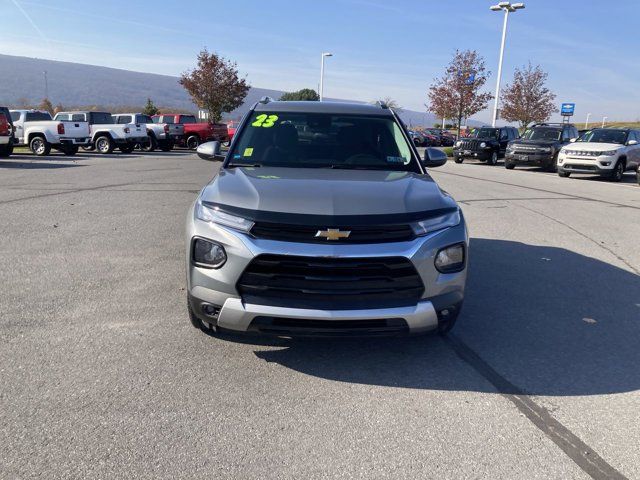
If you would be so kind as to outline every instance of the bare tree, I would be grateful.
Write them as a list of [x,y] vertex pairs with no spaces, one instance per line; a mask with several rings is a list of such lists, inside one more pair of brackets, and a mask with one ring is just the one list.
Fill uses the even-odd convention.
[[54,114],[54,107],[52,103],[48,98],[44,98],[37,108],[42,111],[46,111],[52,115]]
[[521,128],[525,128],[532,122],[543,122],[548,120],[557,109],[554,102],[557,96],[545,86],[548,76],[539,65],[534,66],[530,63],[521,69],[516,68],[513,81],[502,90],[501,95],[502,100],[501,117],[510,122],[519,122]]
[[398,112],[403,110],[403,109],[396,100],[388,96],[381,99],[372,101],[371,103],[373,104],[382,103],[386,105],[388,107]]
[[221,120],[222,114],[233,110],[241,105],[248,92],[250,87],[245,78],[239,78],[237,64],[215,53],[210,53],[205,49],[199,52],[197,68],[183,74],[178,82],[188,91],[196,105],[208,112],[210,121],[216,122]]
[[490,73],[486,68],[484,59],[474,50],[456,51],[454,57],[446,69],[444,74],[440,79],[436,79],[429,89],[428,96],[429,101],[427,105],[428,110],[440,117],[455,119],[459,137],[462,120],[471,116],[487,108],[489,102],[494,96],[482,91]]

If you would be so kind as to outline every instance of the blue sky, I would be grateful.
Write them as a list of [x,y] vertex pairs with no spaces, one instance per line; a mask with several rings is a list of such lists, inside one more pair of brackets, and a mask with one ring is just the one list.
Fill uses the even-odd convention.
[[[422,111],[429,83],[443,72],[455,49],[476,48],[485,58],[492,75],[487,88],[494,91],[503,14],[489,11],[490,0],[328,0],[322,1],[192,0],[188,1],[142,0],[0,0],[3,22],[0,32],[0,53],[85,63],[148,72],[175,75],[193,67],[196,54],[204,46],[236,61],[253,86],[294,91],[304,87],[318,88],[320,53],[328,50],[335,55],[326,61],[325,96],[368,101],[389,95],[406,108]],[[573,101],[577,104],[575,121],[582,122],[589,111],[594,119],[640,120],[640,62],[637,36],[640,0],[527,0],[525,9],[510,16],[503,82],[510,81],[514,68],[530,62],[541,65],[549,74],[549,86],[557,93],[559,102]],[[489,109],[475,117],[486,122],[490,117]]]

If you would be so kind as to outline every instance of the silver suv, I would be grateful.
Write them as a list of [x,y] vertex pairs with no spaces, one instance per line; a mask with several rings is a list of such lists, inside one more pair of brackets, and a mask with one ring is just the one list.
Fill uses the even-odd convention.
[[188,214],[186,233],[186,255],[189,316],[195,327],[215,331],[257,332],[284,336],[301,335],[391,335],[451,330],[463,303],[468,257],[468,235],[462,214],[456,202],[435,183],[424,168],[444,165],[446,157],[440,150],[428,149],[421,160],[405,128],[394,112],[385,106],[314,102],[275,102],[264,98],[244,117],[227,155],[222,157],[218,141],[204,144],[197,149],[202,159],[224,161],[218,174],[201,192]]

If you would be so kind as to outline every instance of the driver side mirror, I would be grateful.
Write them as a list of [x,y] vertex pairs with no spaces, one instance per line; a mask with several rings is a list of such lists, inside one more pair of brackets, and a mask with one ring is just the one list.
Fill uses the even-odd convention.
[[213,141],[204,143],[198,146],[196,152],[200,158],[210,161],[222,161],[226,158],[221,152],[221,145],[219,141]]
[[429,147],[425,149],[424,158],[422,163],[424,167],[430,168],[434,168],[442,166],[446,164],[447,160],[447,155],[442,150],[435,148]]
[[636,140],[631,140],[626,144],[630,146],[637,145],[638,143],[638,141]]

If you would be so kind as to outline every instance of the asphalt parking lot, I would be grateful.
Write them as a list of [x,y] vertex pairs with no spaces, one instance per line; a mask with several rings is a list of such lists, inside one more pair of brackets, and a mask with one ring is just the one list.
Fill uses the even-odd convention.
[[461,203],[471,232],[470,274],[464,311],[450,339],[434,336],[388,340],[281,340],[210,337],[192,328],[186,313],[183,231],[186,210],[216,167],[185,151],[157,154],[52,156],[48,161],[17,155],[0,163],[0,439],[0,478],[412,478],[640,478],[640,347],[640,189],[630,173],[621,185],[579,176],[567,180],[529,168],[511,171],[478,163],[450,164],[432,172],[435,179]]

